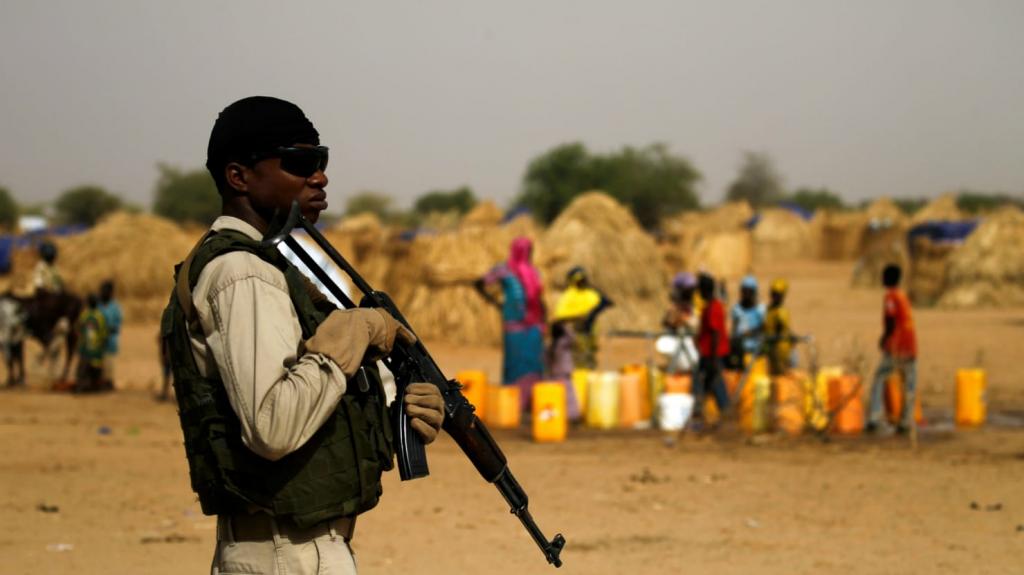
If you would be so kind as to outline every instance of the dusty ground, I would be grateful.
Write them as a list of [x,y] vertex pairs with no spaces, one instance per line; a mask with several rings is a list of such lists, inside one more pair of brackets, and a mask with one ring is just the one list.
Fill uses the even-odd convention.
[[[1024,409],[1024,382],[1016,362],[1024,329],[1024,310],[969,312],[918,310],[924,404],[932,420],[915,452],[900,438],[748,441],[730,429],[714,439],[689,438],[670,449],[652,432],[574,430],[569,441],[559,445],[533,445],[524,432],[497,433],[517,476],[528,492],[536,519],[549,536],[559,530],[568,538],[563,571],[571,573],[1022,573],[1024,563],[1024,431],[1001,425],[964,433],[945,424],[953,404],[953,370],[972,363],[981,349],[990,379],[990,409],[1010,416]],[[32,366],[30,390],[0,393],[0,517],[0,573],[194,573],[206,571],[213,544],[213,519],[202,516],[189,487],[174,407],[150,399],[158,379],[154,325],[128,326],[119,371],[126,391],[100,397],[75,397],[46,393],[38,367]],[[443,440],[430,449],[432,476],[402,485],[389,473],[381,506],[360,520],[355,545],[362,573],[541,573],[552,572],[493,488],[483,483],[451,442]],[[793,264],[760,271],[765,278],[783,273],[793,281],[793,313],[799,329],[816,334],[825,364],[862,354],[871,367],[879,322],[880,292],[849,290],[847,264]],[[496,349],[431,346],[445,369],[481,367],[497,375],[500,358]],[[608,341],[602,359],[609,367],[646,358],[647,347],[638,341]]]

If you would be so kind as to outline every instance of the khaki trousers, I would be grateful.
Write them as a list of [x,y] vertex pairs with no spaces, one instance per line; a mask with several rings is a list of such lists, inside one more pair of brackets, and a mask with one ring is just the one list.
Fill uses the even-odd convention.
[[211,575],[255,574],[260,575],[357,575],[355,560],[349,544],[351,537],[353,521],[345,519],[322,523],[308,529],[289,528],[273,520],[270,516],[257,514],[248,516],[218,516],[216,549],[211,568]]

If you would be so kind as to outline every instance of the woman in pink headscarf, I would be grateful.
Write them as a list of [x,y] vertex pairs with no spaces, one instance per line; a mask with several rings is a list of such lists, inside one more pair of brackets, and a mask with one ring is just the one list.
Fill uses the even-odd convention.
[[[522,391],[523,407],[527,406],[533,384],[542,377],[544,369],[543,327],[546,320],[542,294],[543,288],[538,271],[531,263],[532,243],[528,237],[517,237],[511,242],[509,259],[494,268],[475,284],[481,295],[501,309],[503,324],[503,385],[519,385]],[[487,292],[485,286],[500,283],[503,295],[502,301],[498,301]]]

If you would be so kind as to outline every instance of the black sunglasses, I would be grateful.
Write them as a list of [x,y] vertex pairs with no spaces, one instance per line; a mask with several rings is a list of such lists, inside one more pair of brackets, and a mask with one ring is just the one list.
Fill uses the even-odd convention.
[[275,157],[280,158],[280,166],[284,171],[300,177],[307,178],[319,171],[326,170],[328,162],[328,147],[324,146],[306,147],[281,146],[267,152],[253,155],[250,160],[254,163],[266,159]]

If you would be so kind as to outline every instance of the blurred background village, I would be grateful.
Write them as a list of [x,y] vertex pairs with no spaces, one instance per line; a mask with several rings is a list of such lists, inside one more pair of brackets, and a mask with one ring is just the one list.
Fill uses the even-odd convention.
[[[317,227],[374,287],[389,293],[448,377],[457,378],[503,449],[543,529],[565,534],[564,573],[1024,573],[1024,380],[1019,362],[1024,324],[1024,181],[1018,156],[1024,144],[1024,67],[1019,65],[1024,3],[999,0],[979,2],[572,2],[284,3],[263,1],[150,3],[6,2],[0,9],[0,111],[0,348],[0,486],[0,573],[182,573],[208,570],[217,526],[191,493],[179,422],[158,334],[175,269],[220,212],[220,199],[203,162],[212,123],[227,103],[255,93],[286,98],[302,107],[330,149],[328,203]],[[387,472],[381,504],[360,518],[354,546],[361,573],[550,573],[533,544],[450,438],[443,434],[429,449],[430,478],[405,482]],[[726,369],[727,412],[704,407],[711,428],[685,427],[678,398],[692,395],[694,379],[659,346],[668,313],[682,302],[679,287],[707,273],[728,311],[754,286],[758,306],[783,284],[795,350],[787,374],[769,374],[763,357]],[[548,313],[558,310],[577,268],[613,304],[594,321],[596,356],[532,389],[506,384],[506,322],[490,300],[508,295],[481,285],[521,237],[530,239]],[[918,346],[912,434],[898,433],[902,378],[885,379],[885,433],[866,430],[873,369],[885,360],[883,269],[899,265]],[[77,367],[62,377],[62,337],[44,344],[31,331],[43,324],[69,334],[100,320],[79,310],[106,285],[123,314],[116,351],[111,390],[76,394]],[[48,290],[75,304],[56,313],[23,313],[21,306]],[[25,384],[11,377],[12,341],[24,339]],[[556,325],[544,321],[545,344],[553,345]]]

